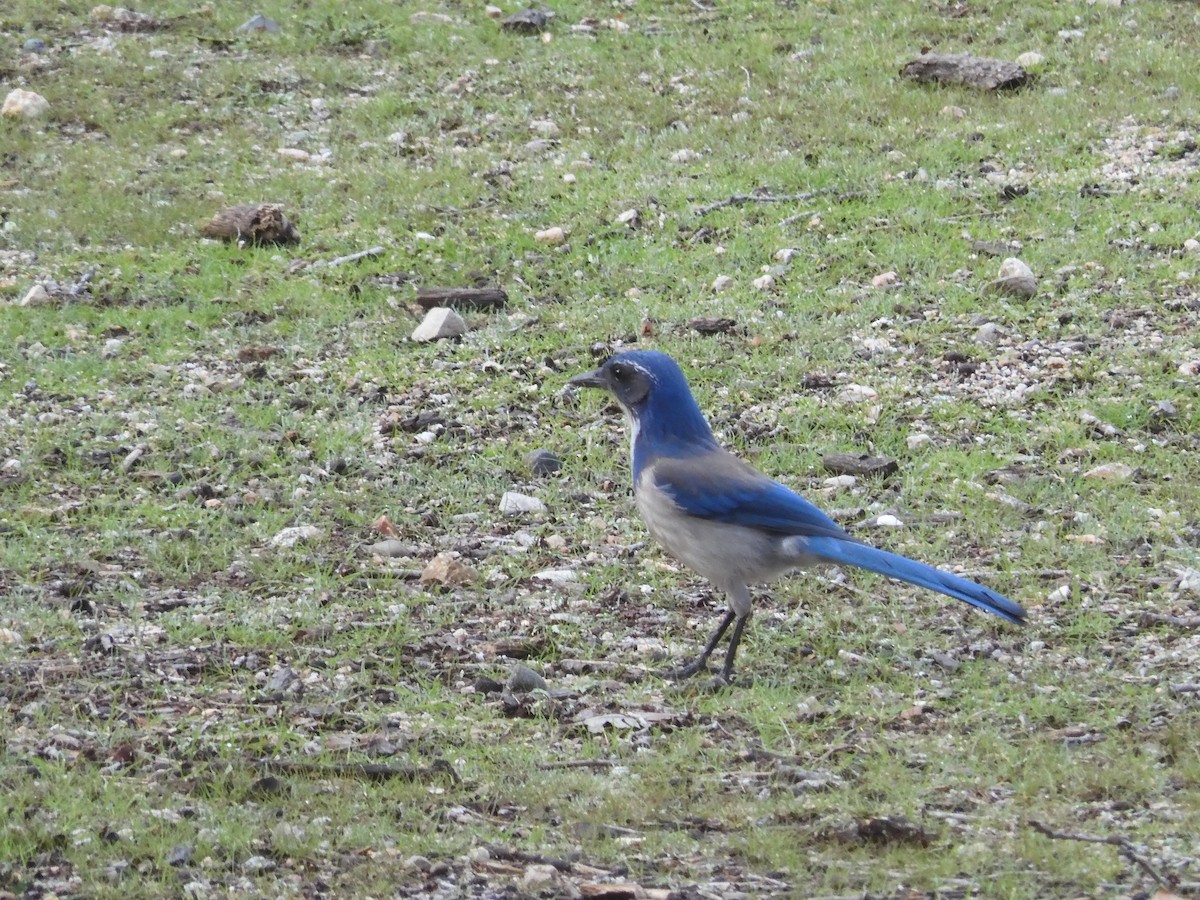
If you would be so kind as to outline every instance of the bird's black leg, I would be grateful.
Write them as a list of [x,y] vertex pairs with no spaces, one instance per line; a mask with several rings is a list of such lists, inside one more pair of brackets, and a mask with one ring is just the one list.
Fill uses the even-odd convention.
[[[697,658],[686,665],[668,672],[668,677],[674,680],[680,680],[688,678],[705,669],[709,657],[717,644],[736,617],[735,612],[731,607]],[[740,636],[744,620],[743,618],[735,629],[734,639],[735,643],[727,657],[724,672],[732,667],[732,650],[736,648],[736,641]]]
[[745,615],[737,618],[721,672],[721,679],[727,684],[732,681],[733,673],[733,666],[736,654],[743,632],[744,628],[751,615],[748,611]]

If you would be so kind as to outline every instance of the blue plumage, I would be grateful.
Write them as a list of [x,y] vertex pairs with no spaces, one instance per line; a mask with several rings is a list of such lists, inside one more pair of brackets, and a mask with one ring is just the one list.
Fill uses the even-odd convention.
[[630,351],[613,357],[597,370],[571,378],[571,385],[609,390],[621,406],[631,426],[631,453],[636,503],[652,534],[667,551],[727,592],[731,607],[697,659],[674,674],[683,678],[706,667],[708,657],[731,623],[734,627],[721,675],[729,681],[740,637],[750,614],[749,585],[768,581],[789,570],[823,562],[857,566],[954,597],[1014,623],[1024,622],[1025,612],[1019,604],[979,584],[907,558],[868,546],[850,535],[814,505],[781,484],[765,477],[718,445],[675,360],[657,351]]

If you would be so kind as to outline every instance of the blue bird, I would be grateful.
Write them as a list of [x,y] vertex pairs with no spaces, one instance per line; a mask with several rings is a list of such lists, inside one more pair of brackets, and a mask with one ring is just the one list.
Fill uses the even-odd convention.
[[625,413],[631,432],[631,460],[636,504],[653,537],[670,554],[726,592],[730,607],[696,660],[669,674],[682,679],[706,669],[709,657],[732,623],[733,629],[719,678],[730,683],[738,646],[751,612],[750,585],[770,581],[790,570],[825,562],[856,566],[951,596],[1014,623],[1022,623],[1027,613],[1019,604],[984,586],[899,555],[875,548],[852,537],[817,507],[783,485],[766,477],[719,446],[690,389],[685,376],[674,359],[658,351],[630,351],[615,355],[596,370],[570,378],[570,386],[600,388],[611,393]]

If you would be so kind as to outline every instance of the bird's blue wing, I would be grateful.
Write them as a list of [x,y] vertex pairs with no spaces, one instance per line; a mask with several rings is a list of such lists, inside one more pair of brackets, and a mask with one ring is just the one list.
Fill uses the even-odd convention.
[[641,476],[652,479],[655,487],[667,495],[688,515],[735,525],[756,528],[783,536],[824,536],[849,540],[854,540],[819,508],[784,486],[769,479],[725,451],[719,450],[688,457],[658,459]]

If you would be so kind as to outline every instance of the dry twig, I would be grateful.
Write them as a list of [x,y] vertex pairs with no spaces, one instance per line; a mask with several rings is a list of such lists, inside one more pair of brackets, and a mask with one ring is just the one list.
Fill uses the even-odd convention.
[[450,764],[443,759],[436,759],[428,766],[397,766],[378,763],[311,763],[293,760],[263,759],[255,761],[255,765],[262,770],[277,774],[298,774],[322,777],[341,777],[362,778],[375,781],[384,781],[396,778],[407,781],[416,781],[444,775],[455,783],[460,783],[460,779]]
[[1117,848],[1122,855],[1138,866],[1161,886],[1171,883],[1153,867],[1149,861],[1139,854],[1129,840],[1119,835],[1113,835],[1104,837],[1056,831],[1036,820],[1028,820],[1028,825],[1036,831],[1052,839],[1111,845]]
[[710,204],[701,207],[696,210],[696,216],[703,216],[714,211],[730,206],[748,203],[798,203],[807,201],[816,197],[833,194],[837,200],[842,201],[863,196],[862,192],[853,191],[841,192],[834,188],[822,188],[816,190],[793,194],[777,195],[766,192],[747,194],[735,194]]

